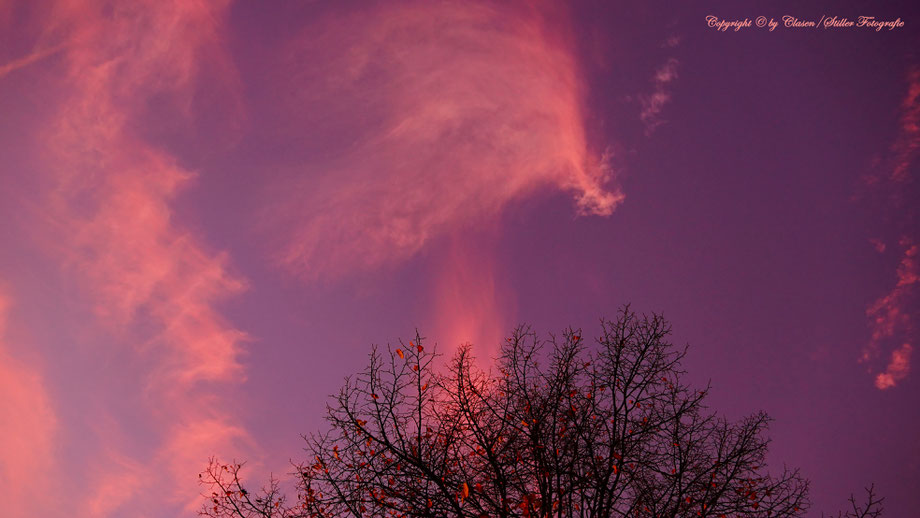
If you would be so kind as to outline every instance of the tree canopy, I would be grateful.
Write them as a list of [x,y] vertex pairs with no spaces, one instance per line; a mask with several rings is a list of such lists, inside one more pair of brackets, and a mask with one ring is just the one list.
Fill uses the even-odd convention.
[[[602,321],[600,335],[591,343],[576,329],[542,339],[528,327],[520,327],[505,341],[491,370],[478,368],[470,345],[460,347],[445,366],[439,369],[438,354],[417,334],[411,342],[372,351],[367,369],[348,379],[327,407],[328,430],[305,437],[308,460],[295,467],[296,490],[287,495],[274,479],[256,495],[246,489],[240,477],[241,464],[213,462],[200,477],[211,493],[200,514],[215,517],[527,517],[790,517],[803,516],[808,506],[808,482],[793,468],[770,474],[765,465],[769,417],[760,411],[732,423],[709,410],[704,403],[710,387],[696,388],[684,382],[681,362],[687,351],[669,342],[670,326],[660,315],[638,315],[625,307],[614,320]],[[852,502],[855,512],[880,512],[880,502],[871,493],[867,508]]]

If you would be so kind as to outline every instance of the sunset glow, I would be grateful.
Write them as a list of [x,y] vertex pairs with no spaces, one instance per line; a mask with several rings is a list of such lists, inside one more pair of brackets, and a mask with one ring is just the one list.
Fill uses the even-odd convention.
[[541,334],[582,327],[586,337],[626,302],[639,311],[661,311],[674,323],[674,342],[690,344],[687,368],[695,383],[712,382],[712,406],[733,417],[761,409],[773,416],[770,466],[797,465],[811,481],[816,512],[834,510],[872,481],[885,498],[886,516],[905,516],[920,506],[917,367],[920,326],[920,35],[920,10],[871,6],[878,20],[901,18],[905,27],[796,27],[720,29],[707,16],[722,20],[849,15],[830,2],[794,13],[757,11],[731,2],[663,7],[590,2],[309,2],[0,0],[0,389],[0,516],[41,517],[193,516],[202,503],[197,476],[212,457],[245,461],[252,478],[286,474],[301,454],[300,435],[322,428],[327,396],[364,365],[372,344],[408,342],[417,331],[444,355],[469,342],[483,370],[517,324],[532,324]]

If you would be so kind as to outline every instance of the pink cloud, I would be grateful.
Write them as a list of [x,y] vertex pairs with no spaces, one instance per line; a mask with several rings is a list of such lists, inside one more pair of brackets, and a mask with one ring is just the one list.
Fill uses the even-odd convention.
[[[163,482],[163,486],[168,487],[178,484],[179,490],[166,496],[181,503],[185,513],[192,514],[200,508],[201,502],[197,474],[203,470],[202,454],[219,455],[227,460],[239,458],[244,450],[253,450],[248,432],[228,415],[221,415],[215,411],[207,412],[194,419],[188,419],[175,424],[170,431],[167,441],[158,453],[153,465],[157,466],[156,476]],[[260,474],[257,458],[246,457],[257,465],[255,470],[249,469],[250,474],[255,473]]]
[[884,253],[886,249],[886,243],[880,239],[876,238],[870,238],[869,241],[875,250],[880,253]]
[[[917,292],[917,287],[920,283],[920,246],[906,238],[900,243],[904,248],[904,254],[897,269],[897,281],[894,287],[885,295],[876,300],[867,310],[871,328],[870,341],[863,350],[861,361],[866,362],[877,356],[885,344],[891,340],[900,337],[912,338],[915,334],[914,321],[917,316],[915,307]],[[892,360],[885,374],[879,375],[876,384],[879,388],[888,388],[905,377],[908,371],[906,363],[901,367],[896,366],[908,361],[911,346],[906,342],[899,349],[892,352]],[[892,366],[897,367],[892,371]]]
[[871,170],[864,175],[862,179],[866,187],[885,190],[889,198],[885,203],[900,207],[913,201],[901,191],[909,190],[909,186],[914,180],[911,174],[911,165],[915,163],[920,149],[920,67],[911,67],[907,72],[907,92],[900,105],[901,111],[898,134],[890,146],[890,155],[884,159],[876,156]]
[[[559,190],[573,194],[579,214],[609,215],[624,197],[610,182],[612,175],[604,154],[594,151],[584,131],[583,79],[565,38],[533,7],[494,4],[413,2],[384,4],[338,18],[328,17],[305,29],[302,37],[289,47],[282,64],[284,90],[297,92],[280,100],[289,120],[281,125],[287,132],[293,125],[325,142],[328,159],[287,167],[268,198],[276,205],[268,216],[273,225],[296,231],[278,237],[278,262],[305,279],[312,280],[399,262],[419,252],[431,239],[493,218],[511,202],[539,193]],[[325,135],[313,132],[315,127],[325,128]]]
[[912,68],[908,73],[908,92],[902,102],[901,132],[892,147],[894,154],[894,165],[890,177],[893,181],[902,183],[910,179],[909,167],[916,158],[917,152],[920,147],[920,68]]
[[[666,104],[671,100],[670,85],[677,77],[677,67],[678,63],[676,59],[672,58],[663,65],[657,69],[652,79],[652,93],[639,96],[642,107],[640,118],[646,127],[646,135],[650,134],[663,123],[660,115]],[[673,40],[672,46],[676,45],[680,40]]]
[[152,487],[148,469],[138,461],[118,452],[109,451],[104,456],[107,461],[96,465],[96,472],[92,485],[92,491],[85,504],[86,516],[94,518],[101,518],[112,515],[122,509],[127,504],[137,499],[143,489]]
[[47,391],[45,379],[36,368],[14,357],[11,346],[6,339],[6,321],[11,301],[0,291],[0,417],[0,492],[3,496],[3,515],[12,518],[24,518],[51,513],[59,500],[54,493],[57,468],[56,449],[58,445],[58,419]]
[[64,45],[57,45],[52,47],[39,49],[27,55],[4,64],[0,64],[0,78],[10,73],[38,62],[44,59],[54,55],[62,49]]
[[511,289],[498,273],[493,254],[494,247],[488,245],[470,249],[468,240],[460,236],[452,236],[437,273],[431,317],[436,327],[429,332],[438,342],[452,346],[463,343],[475,344],[475,353],[484,368],[488,368],[488,362],[498,354],[498,346],[515,323],[516,312]]
[[[876,375],[875,382],[877,388],[884,389],[893,387],[908,376],[910,355],[917,338],[916,322],[920,315],[917,304],[920,291],[920,246],[911,235],[916,232],[917,214],[915,204],[911,198],[916,180],[911,174],[920,146],[920,68],[913,67],[907,73],[908,85],[907,92],[901,104],[901,115],[898,134],[890,148],[891,156],[886,160],[878,159],[874,165],[876,170],[864,178],[866,185],[884,196],[883,202],[886,210],[892,212],[892,217],[902,229],[903,234],[899,242],[903,254],[896,270],[896,283],[886,294],[872,303],[867,310],[871,332],[870,340],[863,350],[859,361],[867,362],[878,357],[886,346],[892,347],[891,342],[899,345],[891,350],[891,358],[884,372]],[[885,241],[872,238],[871,242],[880,253],[887,249]]]
[[893,387],[899,382],[907,377],[910,369],[910,357],[912,350],[912,346],[906,343],[892,352],[890,361],[885,372],[878,374],[875,380],[875,384],[878,389],[883,390]]
[[[134,381],[153,427],[143,448],[110,445],[87,469],[91,486],[74,506],[92,516],[118,515],[120,503],[130,500],[137,512],[162,508],[165,503],[186,507],[198,504],[197,474],[212,454],[232,456],[243,449],[248,436],[224,400],[225,393],[245,378],[239,358],[246,335],[215,310],[216,303],[245,289],[245,282],[229,271],[224,255],[211,251],[199,238],[175,221],[172,204],[177,194],[194,180],[196,174],[180,166],[174,156],[150,143],[136,131],[150,115],[150,100],[155,97],[180,121],[194,116],[193,101],[203,68],[230,63],[220,46],[226,2],[205,3],[178,1],[124,2],[107,7],[84,1],[59,1],[45,30],[68,43],[60,53],[65,70],[57,116],[45,131],[44,230],[49,249],[92,306],[100,334],[114,339],[100,340],[96,347],[126,347],[144,369]],[[119,416],[107,414],[88,417],[117,427]],[[102,444],[111,442],[111,430],[96,430]],[[217,82],[233,84],[233,76],[217,78]],[[73,437],[75,444],[92,439]]]
[[[137,441],[115,440],[131,424],[116,410],[90,410],[80,418],[105,425],[85,436],[66,438],[76,448],[105,446],[86,455],[91,463],[70,473],[87,481],[67,509],[77,516],[118,516],[127,504],[140,515],[172,505],[191,511],[198,503],[196,475],[210,455],[256,459],[249,436],[226,397],[246,376],[240,359],[247,336],[218,312],[218,303],[245,290],[246,282],[233,272],[227,258],[177,220],[174,207],[177,196],[195,182],[197,174],[141,133],[152,118],[169,117],[185,123],[195,118],[197,92],[204,81],[234,85],[236,78],[221,43],[227,2],[146,1],[103,5],[87,0],[59,0],[48,12],[40,44],[31,54],[3,65],[5,74],[26,66],[49,66],[61,79],[48,112],[56,114],[41,133],[40,180],[34,233],[92,311],[93,348],[118,349],[138,367],[131,380],[139,396],[136,412],[151,425]],[[486,5],[421,3],[383,6],[336,21],[352,28],[315,34],[319,24],[287,48],[281,69],[288,86],[308,85],[284,106],[302,129],[330,115],[358,112],[363,118],[338,119],[345,134],[358,136],[356,141],[332,142],[341,153],[329,161],[292,168],[275,181],[273,222],[298,230],[281,238],[278,261],[305,278],[336,275],[401,261],[418,252],[433,239],[497,216],[510,202],[560,190],[574,197],[577,213],[607,215],[622,201],[603,152],[594,149],[584,131],[583,80],[565,38],[553,31],[538,12]],[[480,257],[459,258],[444,265],[436,305],[446,313],[444,328],[459,339],[491,341],[505,318],[496,305],[503,291],[486,252]],[[56,425],[39,376],[0,355],[4,404],[38,412],[28,438],[3,429],[4,436],[30,441],[34,469],[47,469]],[[25,486],[17,501],[25,506],[33,490]],[[11,455],[9,465],[17,468],[27,461]]]
[[[271,169],[280,170],[266,196],[268,231],[274,238],[277,262],[304,280],[313,281],[399,264],[425,249],[435,239],[457,243],[471,229],[492,225],[504,209],[518,200],[562,191],[574,197],[575,211],[581,215],[609,215],[623,199],[605,153],[592,145],[585,129],[585,84],[566,35],[556,28],[566,25],[562,17],[522,4],[409,2],[384,4],[343,15],[331,15],[306,28],[300,38],[290,44],[279,63],[278,111],[285,134],[298,133],[323,151],[298,164],[281,164]],[[437,264],[431,307],[436,328],[425,331],[441,343],[497,344],[513,317],[508,287],[496,276],[493,244],[480,242],[475,252],[463,250],[469,243],[457,246]]]

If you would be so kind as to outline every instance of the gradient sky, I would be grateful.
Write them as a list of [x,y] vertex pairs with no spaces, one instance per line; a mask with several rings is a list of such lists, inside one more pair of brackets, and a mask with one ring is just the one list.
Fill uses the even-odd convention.
[[[591,334],[625,302],[638,311],[661,311],[673,323],[675,343],[692,345],[685,365],[693,382],[713,385],[711,407],[733,418],[761,409],[773,415],[771,466],[798,466],[813,483],[814,514],[841,508],[849,494],[874,481],[891,517],[913,516],[920,507],[920,396],[917,374],[920,300],[920,9],[907,3],[813,2],[592,2],[408,2],[0,0],[0,499],[5,517],[190,517],[199,506],[197,476],[210,455],[247,460],[252,478],[283,472],[302,454],[299,434],[320,429],[327,396],[364,365],[369,348],[420,332],[446,353],[469,340],[484,363],[515,324],[528,322],[543,333],[574,325]],[[758,28],[721,32],[706,25],[707,14],[729,19],[867,15],[906,22],[895,30]]]

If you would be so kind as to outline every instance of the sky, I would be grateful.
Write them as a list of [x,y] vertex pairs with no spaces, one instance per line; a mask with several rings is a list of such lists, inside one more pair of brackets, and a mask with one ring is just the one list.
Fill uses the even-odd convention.
[[[811,482],[814,515],[842,508],[850,494],[874,482],[890,517],[910,516],[920,505],[920,384],[920,182],[920,9],[907,2],[538,2],[328,2],[0,0],[0,495],[6,517],[192,517],[200,504],[197,476],[211,457],[245,460],[253,481],[284,472],[302,455],[301,434],[322,429],[325,404],[346,376],[363,369],[372,344],[394,343],[419,331],[445,355],[467,341],[485,366],[513,327],[526,322],[543,334],[574,326],[591,335],[625,303],[640,312],[661,312],[672,323],[674,343],[691,345],[685,364],[691,382],[712,385],[711,408],[733,419],[762,409],[772,415],[770,466],[797,466]],[[784,15],[804,22],[870,16],[899,26],[786,27]]]

